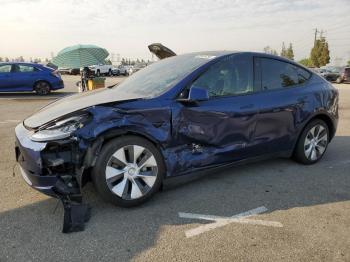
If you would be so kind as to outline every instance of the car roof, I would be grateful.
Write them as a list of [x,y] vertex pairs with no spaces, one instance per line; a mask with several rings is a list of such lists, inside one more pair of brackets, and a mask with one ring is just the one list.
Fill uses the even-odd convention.
[[307,70],[310,72],[314,72],[313,71],[306,67],[294,61],[287,58],[276,55],[269,54],[261,52],[243,51],[230,51],[224,50],[222,51],[206,51],[189,53],[186,54],[193,55],[205,55],[214,56],[217,58],[218,58],[229,55],[238,54],[248,54],[254,56],[264,57],[273,59],[277,59],[282,61],[294,64]]
[[43,65],[37,63],[21,62],[0,62],[0,65],[4,64],[15,65],[22,65],[33,66],[37,66],[42,67]]

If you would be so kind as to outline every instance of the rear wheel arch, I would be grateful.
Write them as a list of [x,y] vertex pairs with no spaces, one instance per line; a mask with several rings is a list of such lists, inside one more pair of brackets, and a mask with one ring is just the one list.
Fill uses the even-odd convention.
[[294,144],[293,152],[295,151],[297,144],[304,130],[308,125],[310,123],[315,120],[319,119],[324,121],[326,124],[328,128],[330,136],[329,137],[329,141],[331,141],[335,134],[335,127],[331,118],[331,117],[326,114],[322,113],[315,115],[308,120],[304,125],[299,132],[298,136]]
[[32,89],[33,87],[33,91],[35,91],[35,89],[36,85],[40,82],[44,82],[48,84],[51,91],[52,86],[50,82],[46,80],[42,79],[38,79],[40,80],[36,80],[34,83]]

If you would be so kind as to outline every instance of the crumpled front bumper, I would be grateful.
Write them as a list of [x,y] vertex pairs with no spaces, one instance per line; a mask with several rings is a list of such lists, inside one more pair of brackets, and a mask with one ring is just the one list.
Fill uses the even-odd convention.
[[57,183],[58,177],[56,176],[43,175],[43,164],[41,156],[41,152],[46,148],[47,143],[41,143],[30,140],[31,132],[24,127],[22,123],[15,128],[16,138],[15,146],[16,158],[17,162],[19,163],[22,176],[26,183],[35,189],[41,192],[50,196],[57,196],[53,190],[53,186]]

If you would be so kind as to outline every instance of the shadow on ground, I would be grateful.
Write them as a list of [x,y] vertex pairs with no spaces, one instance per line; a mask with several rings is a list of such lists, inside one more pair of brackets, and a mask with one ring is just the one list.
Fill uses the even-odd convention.
[[86,261],[101,261],[113,259],[113,261],[126,261],[138,255],[145,250],[155,245],[161,231],[168,225],[183,225],[202,222],[179,218],[177,212],[186,212],[216,215],[229,216],[262,206],[267,207],[269,212],[297,207],[304,207],[350,200],[350,178],[348,174],[350,165],[349,153],[350,137],[336,137],[331,145],[323,160],[314,166],[303,166],[286,159],[270,160],[233,168],[221,172],[217,172],[184,184],[163,191],[156,195],[151,201],[140,207],[129,209],[118,208],[105,203],[97,196],[93,187],[89,183],[85,189],[86,198],[92,207],[92,217],[85,231],[67,235],[60,233],[62,224],[63,212],[61,205],[53,215],[56,200],[51,199],[0,213],[0,233],[1,237],[0,256],[0,261],[8,259],[12,261],[18,260],[49,261],[57,260]]

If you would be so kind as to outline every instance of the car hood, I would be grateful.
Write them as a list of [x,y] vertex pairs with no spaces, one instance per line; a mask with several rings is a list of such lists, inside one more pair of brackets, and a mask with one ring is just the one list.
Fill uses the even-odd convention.
[[69,96],[58,100],[46,106],[41,109],[36,113],[24,120],[24,125],[28,128],[34,129],[39,127],[51,121],[63,116],[88,107],[101,104],[120,101],[124,101],[133,99],[144,98],[138,94],[134,94],[125,92],[120,89],[119,90],[117,85],[116,87],[99,89]]
[[175,55],[177,54],[170,49],[163,45],[159,43],[152,43],[154,44],[150,44],[148,47],[151,53],[152,53],[158,57],[160,59],[162,59],[173,56],[177,56]]

